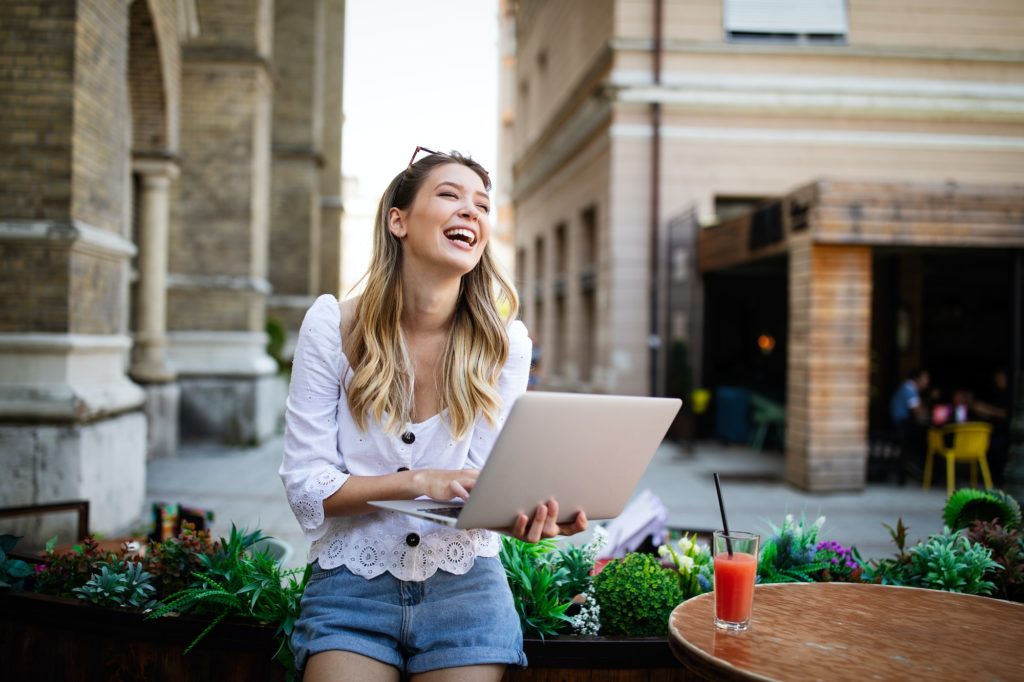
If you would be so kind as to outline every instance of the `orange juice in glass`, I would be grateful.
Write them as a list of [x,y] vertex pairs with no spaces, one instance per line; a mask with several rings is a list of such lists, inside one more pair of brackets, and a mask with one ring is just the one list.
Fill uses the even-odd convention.
[[741,631],[749,628],[752,608],[754,587],[757,570],[758,535],[744,532],[732,532],[727,535],[722,531],[716,531],[713,536],[715,620],[716,627],[728,630]]

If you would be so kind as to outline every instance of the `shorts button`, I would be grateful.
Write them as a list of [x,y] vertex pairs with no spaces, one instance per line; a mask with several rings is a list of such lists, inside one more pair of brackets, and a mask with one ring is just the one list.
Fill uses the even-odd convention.
[[415,547],[420,543],[420,538],[418,534],[414,533],[409,533],[406,538],[406,544],[411,547]]
[[409,471],[409,469],[410,468],[402,466],[404,467],[400,467],[396,470],[399,472]]
[[407,444],[412,444],[415,440],[415,434],[410,431],[405,433],[401,437],[402,441]]

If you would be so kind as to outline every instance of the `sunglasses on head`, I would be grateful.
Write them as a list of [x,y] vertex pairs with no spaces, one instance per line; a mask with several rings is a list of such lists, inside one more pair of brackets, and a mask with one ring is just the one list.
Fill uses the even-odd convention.
[[417,146],[414,151],[412,155],[408,164],[408,167],[411,167],[416,160],[417,156],[422,152],[426,153],[426,155],[431,155],[441,153],[421,146]]

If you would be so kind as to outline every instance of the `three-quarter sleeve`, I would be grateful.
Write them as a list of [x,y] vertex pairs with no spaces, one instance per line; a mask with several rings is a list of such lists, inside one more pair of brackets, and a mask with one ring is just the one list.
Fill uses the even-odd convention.
[[526,391],[529,375],[532,351],[532,343],[525,325],[521,320],[515,320],[507,328],[509,339],[509,353],[499,377],[497,389],[501,398],[502,404],[493,426],[481,417],[474,429],[467,459],[467,467],[481,469],[486,461],[516,399]]
[[290,386],[286,404],[283,460],[279,470],[290,506],[309,540],[316,540],[325,532],[323,500],[338,490],[349,477],[339,445],[337,420],[342,377],[347,365],[341,350],[340,311],[337,300],[333,296],[325,295],[319,297],[309,309],[301,326],[294,354]]

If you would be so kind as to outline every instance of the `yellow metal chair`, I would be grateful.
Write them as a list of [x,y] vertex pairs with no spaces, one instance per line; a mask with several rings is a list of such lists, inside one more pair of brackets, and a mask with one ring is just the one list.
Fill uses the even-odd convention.
[[[952,494],[955,489],[955,466],[957,462],[969,462],[971,466],[971,487],[977,487],[977,470],[980,466],[985,487],[992,489],[993,485],[986,455],[988,449],[992,428],[991,424],[979,422],[966,422],[958,424],[952,424],[940,429],[930,429],[928,433],[928,449],[923,480],[923,489],[929,489],[933,478],[933,462],[936,455],[945,456],[947,475],[947,493]],[[952,447],[946,447],[944,440],[946,435],[952,435]]]

